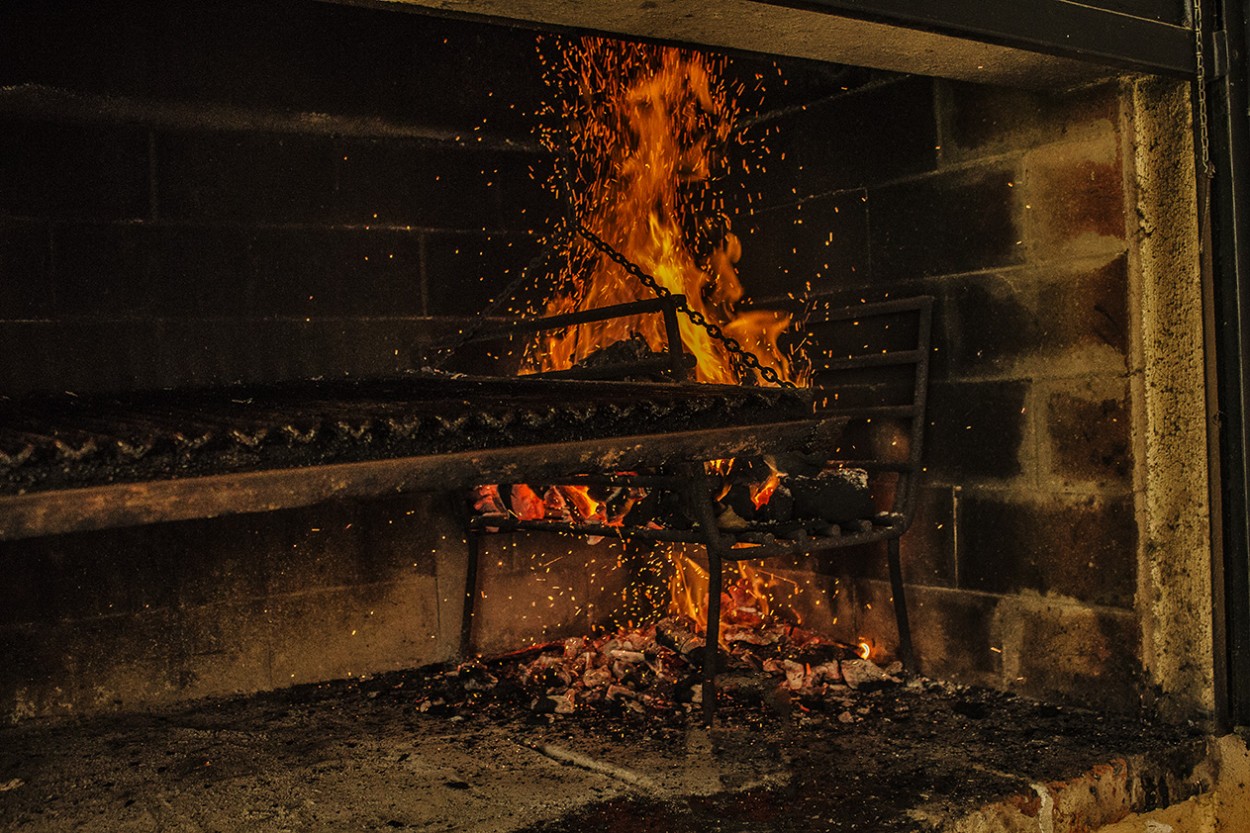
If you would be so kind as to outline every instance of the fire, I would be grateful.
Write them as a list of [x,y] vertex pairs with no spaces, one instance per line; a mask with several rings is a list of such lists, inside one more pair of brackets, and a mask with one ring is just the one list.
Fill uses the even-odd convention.
[[778,470],[775,460],[770,456],[764,456],[764,460],[771,472],[764,482],[749,485],[749,492],[750,498],[757,511],[767,504],[781,482],[782,473]]
[[[744,293],[735,268],[742,246],[709,183],[726,166],[725,149],[740,138],[735,130],[736,105],[718,79],[726,61],[689,50],[595,38],[560,43],[559,56],[548,64],[549,81],[563,99],[552,111],[564,128],[549,128],[542,136],[551,149],[572,156],[576,168],[552,184],[571,201],[574,213],[589,228],[671,292],[685,296],[687,303],[787,380],[793,375],[790,363],[776,341],[789,324],[791,316],[770,311],[743,312],[736,308]],[[572,248],[543,314],[554,315],[651,298],[653,291],[580,239]],[[661,316],[646,314],[576,326],[545,339],[529,355],[527,371],[566,369],[600,349],[629,338],[641,337],[653,352],[668,349]],[[679,322],[683,346],[696,358],[695,379],[702,382],[734,384],[744,381],[728,349],[683,315]]]
[[[750,630],[778,620],[780,596],[793,594],[798,591],[797,583],[748,562],[737,562],[728,569],[721,597],[721,640],[726,641],[737,631]],[[706,631],[708,616],[706,605],[708,589],[708,574],[704,565],[675,549],[671,554],[674,571],[670,584],[669,614],[684,616],[694,622],[697,630]]]
[[[728,168],[727,148],[743,139],[735,126],[738,106],[721,80],[727,60],[689,50],[595,38],[556,41],[547,61],[548,83],[559,99],[548,111],[541,138],[547,147],[571,166],[549,183],[567,201],[575,218],[671,293],[685,297],[685,303],[787,381],[802,383],[802,376],[777,344],[792,320],[788,313],[739,310],[744,291],[736,270],[743,249],[713,181]],[[552,316],[649,299],[656,293],[581,237],[574,237],[541,315]],[[670,349],[661,315],[650,313],[579,325],[543,338],[528,346],[522,373],[567,369],[617,342],[640,338],[655,353]],[[641,495],[600,499],[587,487],[555,486],[541,493],[530,487],[513,487],[508,509],[489,492],[478,500],[526,519],[556,518],[618,526]],[[721,600],[724,637],[777,619],[776,591],[788,581],[742,561],[729,567]],[[694,378],[699,382],[727,384],[750,382],[726,345],[684,315],[677,317],[683,348],[696,359]],[[670,610],[707,629],[707,569],[675,548],[671,552]],[[749,488],[756,509],[766,504],[782,480],[775,464],[769,459],[770,476]],[[735,462],[730,459],[708,462],[708,473],[726,478]]]

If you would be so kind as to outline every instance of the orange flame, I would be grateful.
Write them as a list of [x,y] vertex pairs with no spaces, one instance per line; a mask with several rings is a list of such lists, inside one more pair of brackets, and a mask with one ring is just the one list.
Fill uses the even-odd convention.
[[[742,247],[723,211],[709,211],[711,176],[725,167],[724,149],[738,137],[734,130],[735,105],[717,79],[725,60],[688,50],[589,37],[564,45],[548,79],[566,94],[557,114],[570,131],[568,136],[551,129],[543,137],[554,150],[567,140],[578,168],[555,188],[567,188],[576,214],[592,230],[673,293],[684,295],[689,306],[758,356],[762,363],[789,379],[791,367],[776,341],[790,323],[790,315],[767,311],[742,312],[736,308],[744,293],[735,269]],[[573,247],[544,313],[554,315],[651,298],[655,294],[613,262],[582,242]],[[527,358],[527,371],[566,369],[599,349],[638,335],[657,353],[668,348],[661,315],[649,314],[580,325],[545,339]],[[696,358],[696,381],[733,384],[743,381],[727,348],[683,315],[679,321],[682,344]]]
[[541,496],[536,493],[530,486],[523,484],[516,484],[511,487],[510,494],[510,501],[514,514],[522,520],[529,520],[542,519],[546,514],[546,504]]
[[768,476],[763,482],[750,484],[749,489],[749,496],[756,510],[760,509],[767,504],[781,482],[781,473],[777,467],[774,458],[765,455],[764,460],[771,470]]
[[562,486],[558,488],[563,496],[571,503],[581,519],[586,521],[599,519],[601,504],[590,495],[589,487],[579,486]]
[[[723,642],[736,630],[751,629],[776,620],[780,601],[778,590],[784,588],[787,595],[797,591],[797,583],[746,562],[736,562],[727,569],[725,585],[721,595],[721,638]],[[708,616],[706,605],[708,588],[708,573],[703,565],[681,552],[673,551],[674,575],[670,582],[670,613],[687,617],[694,622],[697,630],[706,631]]]

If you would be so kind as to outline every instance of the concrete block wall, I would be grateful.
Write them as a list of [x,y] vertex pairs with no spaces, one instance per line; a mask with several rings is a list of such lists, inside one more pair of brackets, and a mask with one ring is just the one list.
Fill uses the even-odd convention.
[[[528,260],[551,205],[539,182],[545,158],[529,134],[541,89],[533,32],[301,0],[259,5],[228,0],[199,4],[23,3],[0,7],[0,392],[0,397],[44,390],[79,392],[388,373],[420,366],[423,345],[475,313]],[[451,659],[457,654],[467,552],[452,495],[422,494],[272,513],[0,543],[0,655],[0,720],[74,715],[366,674]],[[606,545],[580,549],[539,537],[518,548],[504,535],[488,543],[476,635],[481,648],[509,647],[587,629],[607,616],[621,592],[617,558]]]
[[[0,651],[6,659],[0,678],[0,720],[71,716],[354,677],[450,660],[458,656],[467,548],[452,494],[421,493],[365,502],[338,503],[297,510],[54,537],[0,544],[0,561],[7,577],[0,584]],[[503,651],[541,640],[588,633],[617,609],[630,570],[619,544],[587,545],[549,536],[500,535],[486,539],[474,637],[478,651]]]
[[[1144,418],[1131,393],[1135,272],[1132,83],[1119,81],[1048,96],[923,78],[879,78],[761,119],[756,129],[774,131],[768,179],[734,223],[743,236],[742,281],[763,303],[812,295],[833,306],[923,293],[937,298],[926,456],[918,521],[901,543],[922,670],[949,679],[1008,688],[1032,695],[1132,709],[1148,699],[1139,600],[1138,466],[1135,443]],[[871,638],[888,652],[897,643],[881,549],[822,559],[819,569],[839,603],[814,614],[848,639]]]
[[421,365],[424,346],[462,316],[473,315],[533,254],[532,232],[541,227],[551,203],[530,170],[545,163],[528,131],[542,85],[534,67],[534,33],[296,0],[258,5],[226,0],[191,5],[39,3],[21,1],[0,9],[0,30],[9,46],[0,57],[0,355],[0,392],[109,390],[394,372]]
[[[22,2],[1,8],[0,121],[0,395],[39,389],[84,391],[391,372],[419,364],[422,345],[476,311],[527,260],[550,203],[528,172],[547,163],[532,142],[525,117],[541,95],[530,32],[300,0],[258,6],[234,1],[149,9],[111,0],[87,6]],[[943,678],[1134,709],[1156,684],[1157,656],[1192,667],[1159,624],[1197,592],[1188,586],[1144,598],[1154,572],[1177,572],[1179,541],[1138,531],[1146,493],[1135,287],[1144,281],[1136,229],[1134,112],[1147,112],[1156,98],[1125,81],[1047,96],[853,70],[788,66],[790,83],[770,89],[748,132],[766,162],[727,189],[734,230],[743,237],[742,283],[761,302],[812,294],[833,305],[923,292],[937,297],[928,462],[917,523],[902,545],[922,670]],[[9,718],[68,714],[279,686],[449,659],[457,644],[465,549],[446,496],[419,496],[0,545],[0,642],[11,661],[0,675],[0,713]],[[548,540],[500,538],[488,542],[478,634],[483,650],[585,629],[610,615],[630,568],[624,554]],[[809,620],[849,639],[869,638],[888,652],[895,636],[881,553],[851,552],[803,566],[799,584],[833,591],[832,606],[807,593]],[[768,62],[738,61],[744,81],[773,72]]]

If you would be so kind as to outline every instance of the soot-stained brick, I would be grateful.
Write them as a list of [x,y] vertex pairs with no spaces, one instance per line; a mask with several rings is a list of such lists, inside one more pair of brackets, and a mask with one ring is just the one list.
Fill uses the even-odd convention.
[[1017,243],[1023,238],[1016,222],[1015,172],[1008,166],[994,165],[986,167],[939,173],[869,190],[870,240],[873,278],[875,282],[988,269],[1021,262],[1025,254]]
[[19,216],[103,220],[139,219],[149,214],[148,169],[148,139],[146,130],[128,126],[59,124],[0,117],[0,210]]
[[1119,97],[1117,83],[1097,85],[1073,92],[1053,93],[1020,90],[965,82],[941,81],[938,98],[943,130],[943,159],[962,159],[1022,149],[1061,139],[1074,131],[1100,124],[1109,129],[1118,117]]
[[948,279],[943,290],[945,315],[942,322],[946,345],[943,358],[950,374],[998,373],[1010,370],[1020,358],[1033,354],[1041,347],[1047,325],[1035,308],[1036,295],[1027,277],[982,274]]
[[825,97],[767,118],[744,129],[745,143],[728,148],[730,178],[752,196],[748,202],[742,194],[730,193],[735,205],[772,209],[817,195],[881,183],[935,169],[937,149],[932,80],[914,77]]
[[485,130],[524,137],[544,89],[535,48],[536,34],[524,29],[417,15],[397,15],[385,10],[316,5],[286,0],[260,6],[228,0],[194,4],[136,4],[118,0],[102,0],[69,13],[58,5],[21,4],[0,65],[7,83],[30,83],[119,97],[209,102],[247,109],[362,116],[401,122]]
[[44,623],[132,613],[173,606],[177,597],[178,552],[185,549],[160,526],[93,532],[9,542],[5,546],[10,575],[0,596],[5,611],[4,623]]
[[1136,526],[1131,498],[1057,498],[1045,501],[1022,500],[964,491],[958,510],[958,550],[960,585],[970,589],[998,593],[1036,592],[1066,596],[1100,605],[1131,607],[1136,585]]
[[999,645],[994,626],[995,610],[1000,601],[997,597],[980,594],[966,594],[922,587],[907,587],[909,613],[916,653],[923,672],[954,681],[985,685],[994,685],[1001,676],[1002,654],[990,649]]
[[24,625],[0,628],[0,654],[5,658],[4,673],[0,678],[0,701],[15,705],[19,711],[27,707],[40,714],[53,714],[65,708],[65,690],[71,683],[75,663],[67,639],[53,626]]
[[1099,266],[1045,267],[946,278],[939,290],[943,300],[938,328],[947,345],[937,356],[944,371],[956,376],[1010,373],[1026,368],[1043,375],[1052,359],[1079,351],[1084,355],[1097,350],[1098,364],[1084,369],[1116,372],[1124,367],[1124,359],[1116,359],[1115,352],[1124,355],[1127,349],[1127,281],[1125,257],[1117,256]]
[[1037,257],[1052,257],[1057,253],[1080,252],[1122,245],[1126,232],[1124,211],[1125,203],[1123,176],[1118,140],[1114,133],[1108,132],[1086,141],[1051,145],[1029,153],[1026,164],[1029,204],[1027,212],[1029,245]]
[[809,105],[794,114],[794,124],[782,128],[796,131],[792,143],[797,160],[804,170],[793,173],[801,193],[816,194],[835,189],[876,184],[933,169],[936,164],[937,141],[933,80],[922,77],[908,77],[895,82],[869,88]]
[[159,213],[165,219],[213,220],[244,224],[259,222],[275,223],[320,220],[347,220],[334,211],[335,188],[334,171],[336,147],[329,137],[252,133],[200,133],[179,132],[161,134],[157,141],[157,181]]
[[75,315],[122,316],[159,315],[161,291],[159,244],[156,232],[148,226],[70,225],[55,229],[56,262],[54,267],[58,311]]
[[741,219],[735,229],[742,243],[742,256],[737,266],[740,279],[750,296],[757,299],[784,298],[790,294],[800,296],[863,280],[868,272],[868,241],[867,210],[861,193],[855,192],[813,199],[802,204],[760,213]]
[[[426,277],[432,315],[474,315],[484,309],[492,298],[513,280],[538,250],[533,240],[517,235],[487,237],[481,234],[439,234],[427,236]],[[555,277],[549,270],[532,277],[534,282],[552,281]]]
[[1140,661],[1138,657],[1140,634],[1136,617],[1129,613],[1083,609],[1051,604],[1035,610],[1032,605],[1022,607],[1018,679],[1009,682],[1013,689],[1043,700],[1073,701],[1079,691],[1079,705],[1121,711],[1134,711],[1140,708]]
[[309,223],[335,225],[469,229],[541,226],[553,209],[553,201],[531,169],[541,177],[548,160],[541,155],[484,149],[453,142],[433,143],[396,138],[356,139],[280,134],[173,133],[162,135],[158,143],[159,206],[162,218],[253,224]]
[[1029,383],[1020,381],[996,381],[992,382],[943,382],[930,385],[925,444],[927,464],[930,476],[941,482],[961,483],[975,478],[1011,478],[1022,472],[1021,446],[1026,433],[1024,408]]
[[49,226],[40,222],[19,222],[0,219],[0,319],[20,319],[36,317],[50,313],[55,299],[50,272],[51,258]]
[[483,229],[544,227],[558,207],[541,182],[530,174],[531,167],[542,173],[550,161],[543,156],[386,140],[344,143],[336,159],[336,198],[344,217],[355,217],[360,222],[377,222],[441,228]]
[[1103,483],[1120,482],[1127,486],[1132,464],[1129,428],[1129,414],[1125,391],[1122,386],[1119,395],[1101,396],[1092,391],[1077,394],[1061,391],[1052,393],[1047,400],[1047,430],[1054,473],[1065,478]]
[[1126,255],[1117,255],[1102,265],[1071,273],[1062,273],[1042,282],[1039,291],[1039,308],[1044,314],[1042,318],[1044,342],[1051,350],[1106,345],[1123,354],[1127,354],[1129,325],[1128,300],[1128,264]]
[[307,234],[284,230],[259,231],[252,236],[248,261],[253,280],[254,309],[281,315],[393,315],[418,314],[421,310],[421,246],[417,232],[355,229]]

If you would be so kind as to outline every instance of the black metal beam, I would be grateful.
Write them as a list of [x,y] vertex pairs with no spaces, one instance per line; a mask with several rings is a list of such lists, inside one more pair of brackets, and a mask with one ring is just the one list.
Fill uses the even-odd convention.
[[[1147,0],[1102,0],[1110,9],[1068,0],[949,0],[938,4],[928,0],[755,0],[766,3],[824,11],[832,13],[1088,61],[1129,70],[1184,77],[1193,76],[1196,66],[1192,33],[1185,19],[1185,5]],[[1136,13],[1124,13],[1129,9],[1141,9]]]
[[1233,724],[1250,725],[1250,457],[1250,410],[1247,406],[1250,395],[1250,224],[1250,96],[1247,92],[1248,66],[1246,50],[1250,37],[1250,25],[1243,0],[1207,0],[1204,26],[1209,32],[1224,31],[1225,47],[1223,60],[1210,61],[1213,75],[1205,86],[1212,171],[1209,186],[1210,265],[1214,311],[1220,461],[1219,519],[1222,576],[1217,570],[1217,601],[1223,602],[1217,613],[1217,625],[1224,634],[1225,650],[1223,719]]

